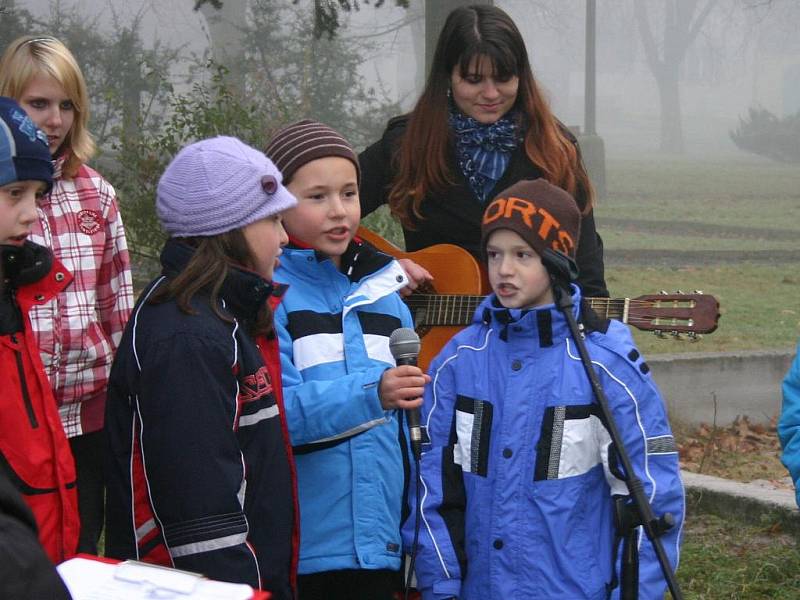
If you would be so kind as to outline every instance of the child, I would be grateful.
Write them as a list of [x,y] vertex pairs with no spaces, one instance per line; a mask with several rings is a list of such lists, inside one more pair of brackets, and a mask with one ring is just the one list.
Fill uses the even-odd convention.
[[[614,526],[612,494],[628,494],[624,483],[612,476],[608,468],[609,437],[563,314],[554,305],[550,276],[539,258],[547,247],[575,257],[581,215],[570,194],[540,179],[520,182],[505,190],[485,209],[481,235],[493,292],[476,311],[472,324],[454,337],[430,365],[433,384],[425,389],[421,422],[427,426],[431,445],[424,447],[420,465],[423,490],[416,574],[424,599],[604,599],[612,580]],[[683,511],[683,493],[676,450],[662,400],[625,326],[576,309],[587,333],[585,340],[627,449],[657,516],[669,510],[678,523],[661,538],[672,565],[676,565]],[[640,534],[640,599],[660,599],[666,586],[649,540]],[[414,532],[414,518],[404,525],[404,539],[410,547]],[[580,290],[572,286],[574,305],[580,307]]]
[[45,374],[30,324],[29,313],[33,307],[47,302],[67,286],[73,278],[47,249],[28,240],[36,217],[36,201],[52,186],[52,165],[46,139],[18,104],[9,98],[0,98],[0,383],[0,467],[14,484],[32,511],[38,526],[40,541],[52,562],[61,562],[75,553],[79,529],[74,463],[60,421],[50,385]]
[[277,600],[293,599],[291,586],[296,562],[296,494],[292,457],[281,402],[279,361],[270,308],[279,302],[283,289],[270,283],[286,237],[280,214],[297,202],[281,184],[281,174],[264,155],[232,137],[216,137],[187,146],[172,160],[158,183],[156,206],[159,218],[170,237],[161,254],[163,273],[143,291],[125,331],[110,376],[105,426],[109,443],[106,554],[118,558],[133,558],[201,573],[213,579],[243,583],[269,590]]
[[783,405],[778,427],[778,432],[783,451],[782,456],[782,461],[789,471],[795,486],[797,504],[800,506],[800,344],[799,342],[796,355],[792,364],[783,381],[782,389],[783,395]]
[[396,292],[408,283],[399,263],[354,238],[360,219],[358,162],[352,147],[339,133],[320,123],[304,119],[279,131],[265,150],[282,172],[288,188],[298,199],[298,206],[285,214],[284,223],[290,239],[275,277],[291,286],[288,296],[276,313],[276,328],[279,334],[287,419],[297,461],[301,519],[299,595],[301,600],[372,599],[389,600],[399,587],[401,550],[400,527],[404,481],[403,452],[399,409],[418,407],[426,379],[419,367],[395,366],[387,343],[396,328],[411,326],[410,313]]
[[48,302],[31,310],[31,321],[44,365],[60,410],[61,420],[73,452],[77,468],[81,525],[79,551],[95,554],[103,520],[102,433],[106,384],[114,353],[133,304],[131,274],[126,240],[114,190],[97,172],[84,164],[94,153],[94,143],[87,129],[89,116],[88,95],[82,73],[72,54],[61,42],[51,37],[23,36],[13,41],[0,59],[0,94],[15,98],[47,137],[55,168],[53,190],[39,200],[31,240],[52,249],[55,255],[75,277],[72,285]]

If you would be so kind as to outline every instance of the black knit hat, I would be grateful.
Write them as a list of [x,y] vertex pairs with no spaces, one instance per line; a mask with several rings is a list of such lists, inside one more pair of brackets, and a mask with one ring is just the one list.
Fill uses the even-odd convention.
[[485,249],[490,234],[499,229],[508,229],[517,233],[541,256],[547,247],[575,258],[580,230],[581,215],[574,198],[567,192],[541,178],[534,180],[524,180],[513,185],[502,192],[489,204],[484,213],[481,227],[482,247]]
[[46,136],[36,126],[23,109],[12,98],[0,97],[0,185],[4,185],[17,181],[27,180],[44,181],[50,189],[54,173]]
[[284,184],[288,184],[296,171],[304,165],[314,160],[331,156],[338,156],[349,160],[354,164],[358,181],[360,184],[360,169],[356,153],[346,139],[336,131],[325,124],[309,119],[303,119],[282,128],[270,140],[264,152],[269,157],[282,173]]

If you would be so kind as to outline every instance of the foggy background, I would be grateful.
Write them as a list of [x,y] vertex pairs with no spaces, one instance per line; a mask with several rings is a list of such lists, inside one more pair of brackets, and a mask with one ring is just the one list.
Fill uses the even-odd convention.
[[[638,157],[659,151],[701,158],[753,158],[735,146],[729,134],[752,107],[761,107],[779,118],[800,112],[800,3],[790,0],[678,0],[690,19],[669,29],[663,1],[597,0],[597,133],[603,138],[607,157]],[[236,70],[242,52],[250,57],[264,51],[253,47],[254,15],[258,14],[258,28],[289,28],[291,18],[313,23],[313,1],[224,0],[221,11],[207,3],[196,12],[194,0],[157,1],[153,0],[0,0],[3,43],[25,31],[9,31],[11,14],[25,11],[34,18],[38,30],[57,30],[77,21],[112,40],[119,40],[120,31],[135,32],[143,50],[171,54],[162,76],[175,93],[189,93],[192,83],[210,76],[197,66],[212,57]],[[374,101],[385,109],[361,125],[357,146],[377,138],[388,116],[412,108],[424,79],[424,2],[411,0],[405,9],[388,0],[380,8],[361,0],[359,10],[339,11],[334,42],[325,35],[315,43],[317,52],[337,52],[334,43],[349,42],[356,57],[348,66],[362,77],[361,89],[375,92]],[[510,13],[524,35],[535,75],[548,93],[556,115],[569,126],[583,126],[585,0],[499,0],[494,3]],[[652,60],[663,60],[664,53],[675,55],[679,106],[665,109],[681,117],[665,126],[684,135],[682,144],[661,139],[662,106]],[[153,100],[143,93],[138,101],[149,104],[150,117],[168,112],[168,93]],[[106,147],[111,141],[122,116],[109,119],[94,131]],[[642,39],[643,23],[647,21],[657,56],[649,62]],[[138,62],[143,76],[149,73],[143,58],[129,52],[126,65],[115,67],[118,75]],[[247,90],[255,94],[258,85],[250,80]],[[662,70],[669,71],[669,59]]]

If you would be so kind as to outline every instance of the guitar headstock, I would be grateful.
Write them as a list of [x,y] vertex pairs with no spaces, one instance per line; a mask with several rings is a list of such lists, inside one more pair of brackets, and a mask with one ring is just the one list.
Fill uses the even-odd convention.
[[672,293],[663,292],[656,295],[644,295],[631,299],[628,307],[627,322],[641,330],[652,331],[658,335],[671,335],[678,336],[684,333],[693,338],[700,334],[711,333],[716,330],[720,316],[718,300],[713,296],[696,291],[692,294],[679,291]]

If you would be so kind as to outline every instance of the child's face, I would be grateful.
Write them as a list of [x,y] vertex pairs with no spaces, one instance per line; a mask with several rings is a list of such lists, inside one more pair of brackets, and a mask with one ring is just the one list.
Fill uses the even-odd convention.
[[37,126],[47,135],[50,152],[55,155],[67,138],[73,124],[75,116],[75,110],[72,102],[59,82],[49,75],[39,74],[30,80],[21,97],[19,102]]
[[287,188],[298,199],[298,205],[284,213],[284,222],[287,232],[292,236],[331,257],[334,263],[339,267],[341,255],[345,252],[360,223],[360,208],[356,170],[352,162],[342,157],[331,156],[314,160],[304,165],[295,172]]
[[508,229],[498,229],[490,235],[486,246],[489,278],[491,286],[501,304],[507,308],[530,308],[552,303],[553,299],[550,277],[537,252],[517,233]]
[[281,247],[288,242],[288,237],[283,227],[281,214],[275,214],[251,223],[244,227],[242,231],[250,249],[253,260],[255,264],[251,265],[252,269],[265,279],[271,282],[274,270],[279,264],[278,257],[282,252]]
[[10,183],[0,187],[0,244],[22,245],[30,232],[32,225],[37,220],[36,201],[44,192],[47,185],[41,181],[25,180]]

